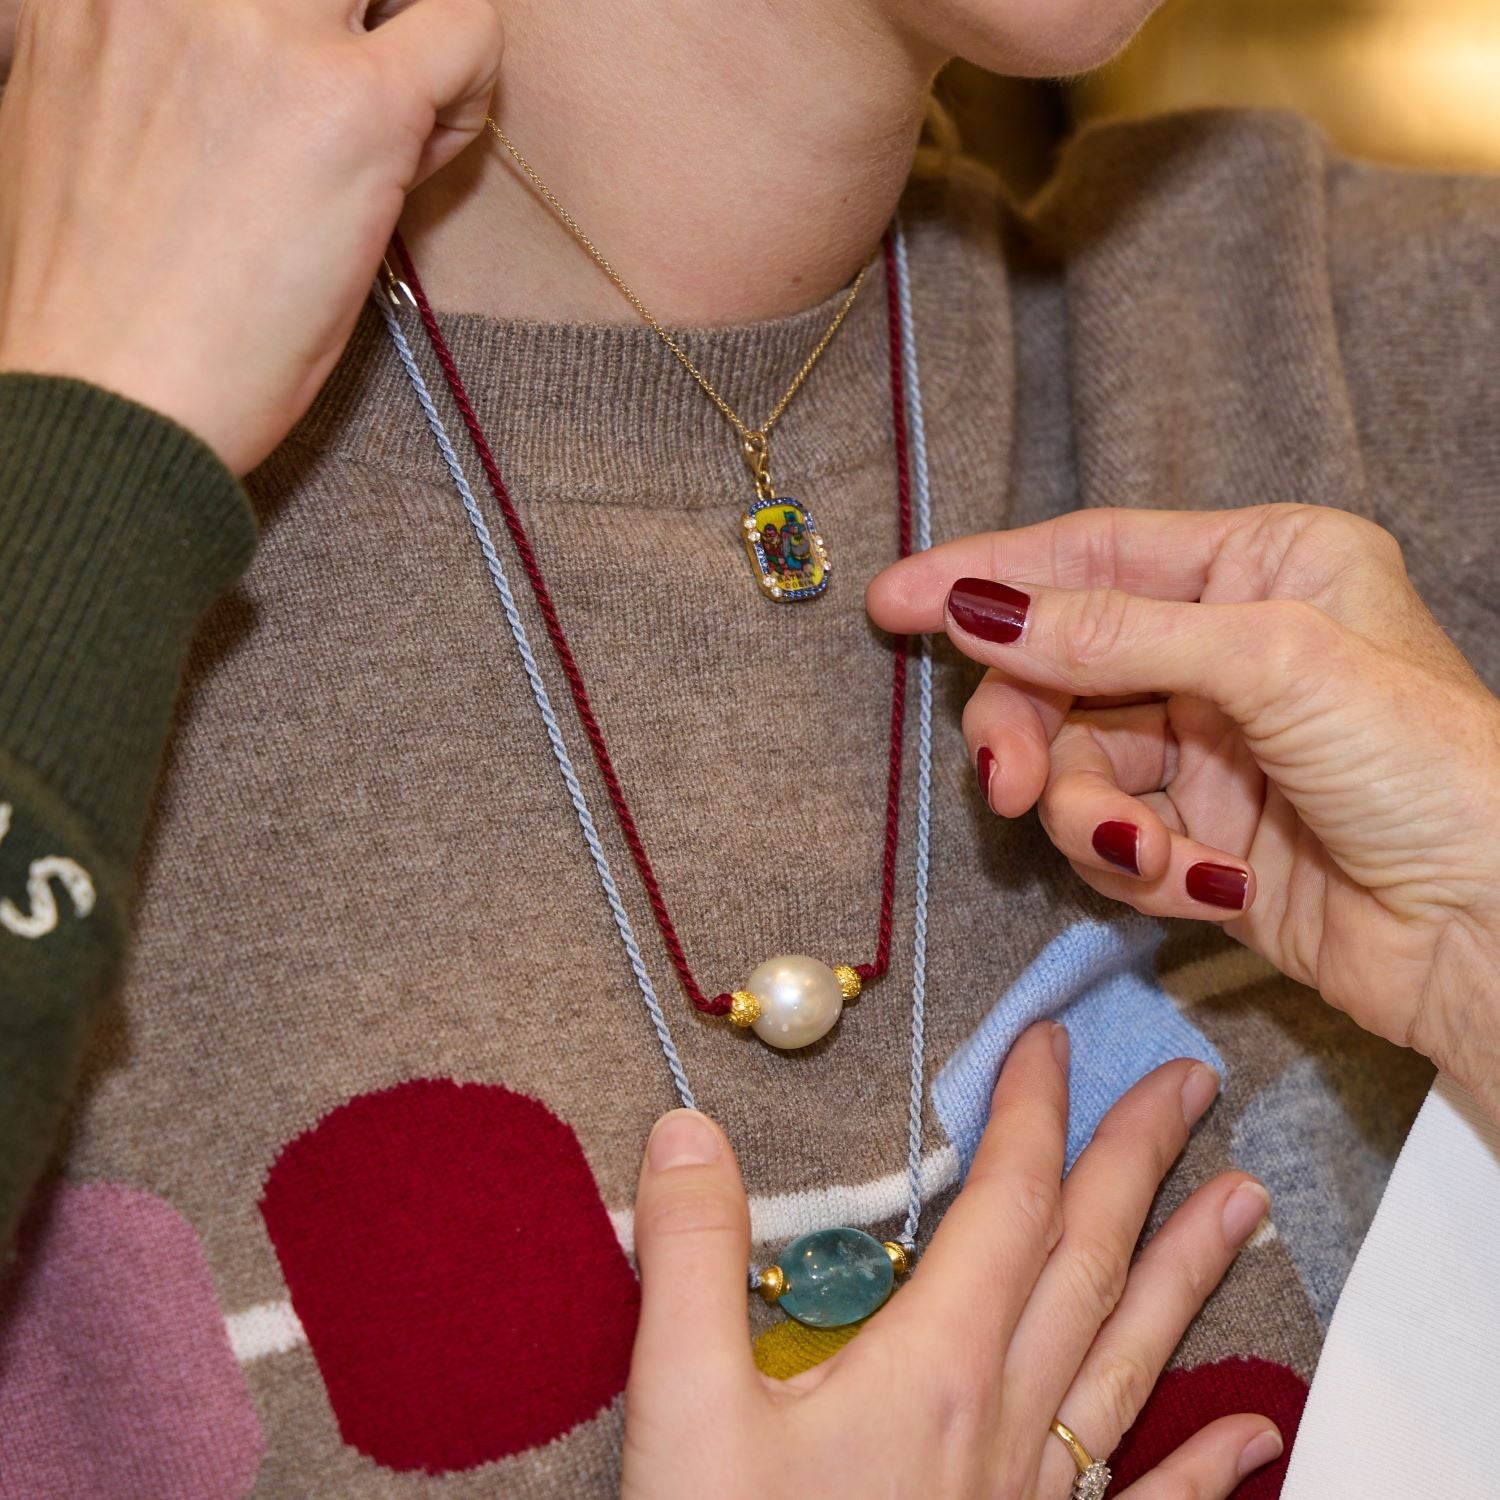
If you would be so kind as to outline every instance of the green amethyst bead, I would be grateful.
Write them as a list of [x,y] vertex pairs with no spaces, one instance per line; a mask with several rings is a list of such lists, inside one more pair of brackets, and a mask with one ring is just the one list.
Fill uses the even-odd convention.
[[801,1237],[790,1244],[778,1262],[785,1278],[785,1289],[776,1304],[795,1320],[810,1326],[826,1328],[845,1326],[872,1315],[889,1297],[894,1286],[894,1268],[889,1254],[881,1242],[857,1229],[842,1227],[818,1231]]

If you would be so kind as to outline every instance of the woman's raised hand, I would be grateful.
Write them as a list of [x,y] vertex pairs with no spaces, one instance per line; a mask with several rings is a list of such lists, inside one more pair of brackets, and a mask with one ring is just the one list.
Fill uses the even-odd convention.
[[964,538],[903,562],[873,580],[867,600],[874,621],[895,632],[946,629],[956,646],[990,668],[967,706],[963,728],[990,807],[1013,818],[1037,804],[1048,835],[1089,885],[1146,913],[1213,920],[1376,1033],[1422,1050],[1500,1113],[1500,706],[1437,626],[1408,581],[1396,541],[1382,529],[1335,509],[1276,505],[1230,512],[1081,511],[1030,528]]
[[[1074,1462],[1048,1426],[1057,1415],[1097,1458],[1104,1459],[1133,1421],[1192,1317],[1265,1215],[1268,1196],[1252,1178],[1230,1172],[1201,1187],[1170,1217],[1132,1266],[1132,1254],[1161,1180],[1218,1090],[1213,1070],[1190,1061],[1171,1062],[1148,1076],[1113,1108],[1064,1183],[1062,1179],[1067,1113],[1067,1034],[1043,1022],[1021,1036],[1003,1067],[985,1134],[967,1180],[906,1285],[830,1360],[785,1382],[762,1377],[752,1363],[746,1305],[750,1228],[745,1195],[730,1147],[714,1124],[685,1110],[663,1117],[649,1143],[634,1214],[644,1302],[627,1393],[623,1493],[627,1500],[750,1500],[779,1495],[858,1500],[874,1495],[932,1500],[1065,1500],[1073,1484]],[[1281,1439],[1268,1419],[1248,1413],[1215,1421],[1127,1491],[1130,1500],[1215,1500],[1281,1451]]]
[[20,14],[12,71],[0,111],[0,370],[77,376],[170,415],[209,443],[237,473],[249,469],[276,445],[306,409],[346,343],[408,190],[459,152],[483,126],[499,67],[501,28],[492,0],[422,0],[388,7],[382,25],[366,30],[366,0],[26,0]]

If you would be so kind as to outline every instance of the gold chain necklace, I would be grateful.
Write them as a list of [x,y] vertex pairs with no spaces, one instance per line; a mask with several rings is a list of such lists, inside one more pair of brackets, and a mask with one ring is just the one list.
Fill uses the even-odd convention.
[[764,596],[781,602],[815,598],[826,590],[832,568],[826,544],[806,506],[785,497],[778,497],[770,474],[769,433],[787,409],[852,309],[874,257],[861,268],[833,319],[765,420],[752,428],[721,395],[677,341],[633,291],[492,117],[485,122],[538,192],[599,267],[719,410],[740,437],[742,455],[754,482],[756,499],[741,515],[740,536]]

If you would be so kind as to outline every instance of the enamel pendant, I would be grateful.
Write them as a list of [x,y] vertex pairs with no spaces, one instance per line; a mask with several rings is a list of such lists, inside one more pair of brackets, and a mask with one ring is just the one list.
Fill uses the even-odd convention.
[[764,597],[781,602],[816,598],[828,588],[831,564],[825,543],[809,511],[795,500],[777,496],[770,476],[768,442],[764,432],[753,434],[743,442],[743,455],[755,483],[757,499],[741,516],[741,538]]
[[763,595],[773,600],[785,602],[815,598],[827,589],[831,567],[826,546],[807,508],[788,498],[759,501],[742,515],[741,523],[744,544]]
[[910,1262],[907,1250],[897,1242],[879,1242],[867,1233],[850,1227],[837,1227],[802,1236],[787,1246],[778,1263],[759,1273],[756,1285],[764,1299],[804,1325],[819,1328],[837,1328],[868,1318],[889,1299],[897,1276],[907,1272]]

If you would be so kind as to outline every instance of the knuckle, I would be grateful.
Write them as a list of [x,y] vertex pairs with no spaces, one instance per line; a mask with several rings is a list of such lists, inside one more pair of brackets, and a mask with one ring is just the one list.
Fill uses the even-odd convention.
[[1400,561],[1403,552],[1398,541],[1387,529],[1364,517],[1331,507],[1305,507],[1311,514],[1307,524],[1321,536],[1326,536],[1329,545],[1341,551],[1353,550],[1367,557],[1383,561]]
[[351,44],[351,37],[304,39],[301,45],[291,49],[267,27],[268,14],[247,14],[242,6],[237,17],[242,31],[235,48],[239,56],[256,58],[274,83],[280,107],[326,147],[368,150],[390,130],[393,116],[399,116],[410,107],[392,68],[377,49]]
[[504,24],[497,0],[474,0],[474,10],[473,23],[479,38],[497,57],[503,49],[505,35]]
[[1090,1396],[1102,1404],[1105,1414],[1104,1428],[1117,1439],[1131,1428],[1153,1390],[1156,1380],[1155,1373],[1138,1353],[1123,1348],[1111,1347],[1098,1352],[1096,1365],[1089,1372]]
[[1127,633],[1132,615],[1132,602],[1129,595],[1113,588],[1085,592],[1067,609],[1060,624],[1062,661],[1077,689],[1086,693],[1097,679],[1103,666],[1115,655]]
[[1374,522],[1362,522],[1367,529],[1365,544],[1374,559],[1389,568],[1403,578],[1407,575],[1406,562],[1402,545],[1395,535]]
[[1177,1283],[1177,1300],[1182,1305],[1200,1309],[1221,1278],[1222,1267],[1201,1256],[1184,1255],[1173,1260],[1168,1267],[1167,1275]]
[[992,1395],[987,1381],[960,1378],[960,1372],[984,1368],[981,1362],[987,1355],[993,1363],[992,1351],[980,1347],[972,1359],[950,1359],[931,1371],[934,1406],[933,1418],[943,1445],[957,1451],[973,1451],[993,1422]]
[[1013,1210],[1044,1255],[1050,1255],[1060,1242],[1063,1234],[1063,1222],[1060,1184],[1034,1174],[1020,1174],[1014,1183],[1012,1196]]
[[1338,632],[1334,622],[1322,609],[1305,599],[1287,598],[1266,601],[1257,606],[1257,632],[1261,649],[1277,666],[1280,675],[1296,672],[1311,662],[1325,660],[1337,643]]
[[[1179,1154],[1186,1132],[1177,1090],[1164,1088],[1147,1097],[1127,1100],[1101,1122],[1094,1139],[1102,1149],[1107,1149],[1119,1159],[1121,1171],[1137,1179],[1149,1178],[1151,1183],[1160,1185]],[[1180,1075],[1172,1082],[1180,1087]]]
[[968,699],[961,716],[961,731],[968,742],[972,745],[982,740],[993,716],[993,706],[989,699],[989,695],[983,695],[977,690]]
[[312,69],[319,79],[319,112],[327,130],[338,137],[360,139],[371,133],[372,123],[382,119],[382,113],[397,110],[404,101],[402,91],[391,86],[391,81],[374,54],[345,49],[338,66]]
[[1053,1182],[1043,1175],[1022,1170],[980,1174],[971,1172],[968,1187],[975,1187],[994,1196],[1007,1216],[1019,1225],[1042,1257],[1049,1256],[1061,1240],[1063,1229],[1060,1183]]
[[1081,776],[1061,762],[1065,760],[1066,750],[1060,750],[1054,740],[1052,763],[1049,768],[1047,781],[1037,805],[1037,810],[1044,829],[1055,843],[1064,824],[1071,800],[1071,794],[1079,790]]
[[1313,565],[1314,574],[1335,575],[1352,567],[1375,565],[1404,577],[1405,567],[1402,546],[1388,529],[1369,519],[1335,507],[1298,503],[1264,506],[1259,536],[1271,557],[1285,558],[1294,544],[1310,545],[1313,556],[1321,561]]
[[1306,502],[1273,502],[1254,508],[1261,542],[1274,554],[1284,553],[1294,540],[1338,517],[1348,513]]
[[44,5],[40,0],[19,0],[15,15],[14,32],[17,55],[22,44],[30,45],[36,36],[49,22],[54,25],[65,22],[76,27],[79,23],[79,13],[83,10],[83,6],[53,3]]
[[[75,69],[84,57],[93,55],[101,45],[109,15],[101,0],[21,0],[14,13],[10,75],[13,80],[34,66],[40,69]],[[0,85],[6,81],[0,72]]]
[[1128,1274],[1130,1248],[1117,1241],[1098,1235],[1075,1235],[1063,1248],[1065,1263],[1080,1300],[1091,1310],[1101,1325],[1113,1310],[1123,1294]]
[[1051,755],[1055,778],[1059,779],[1078,773],[1094,770],[1104,752],[1096,736],[1095,721],[1084,712],[1074,711],[1063,722],[1052,740]]

